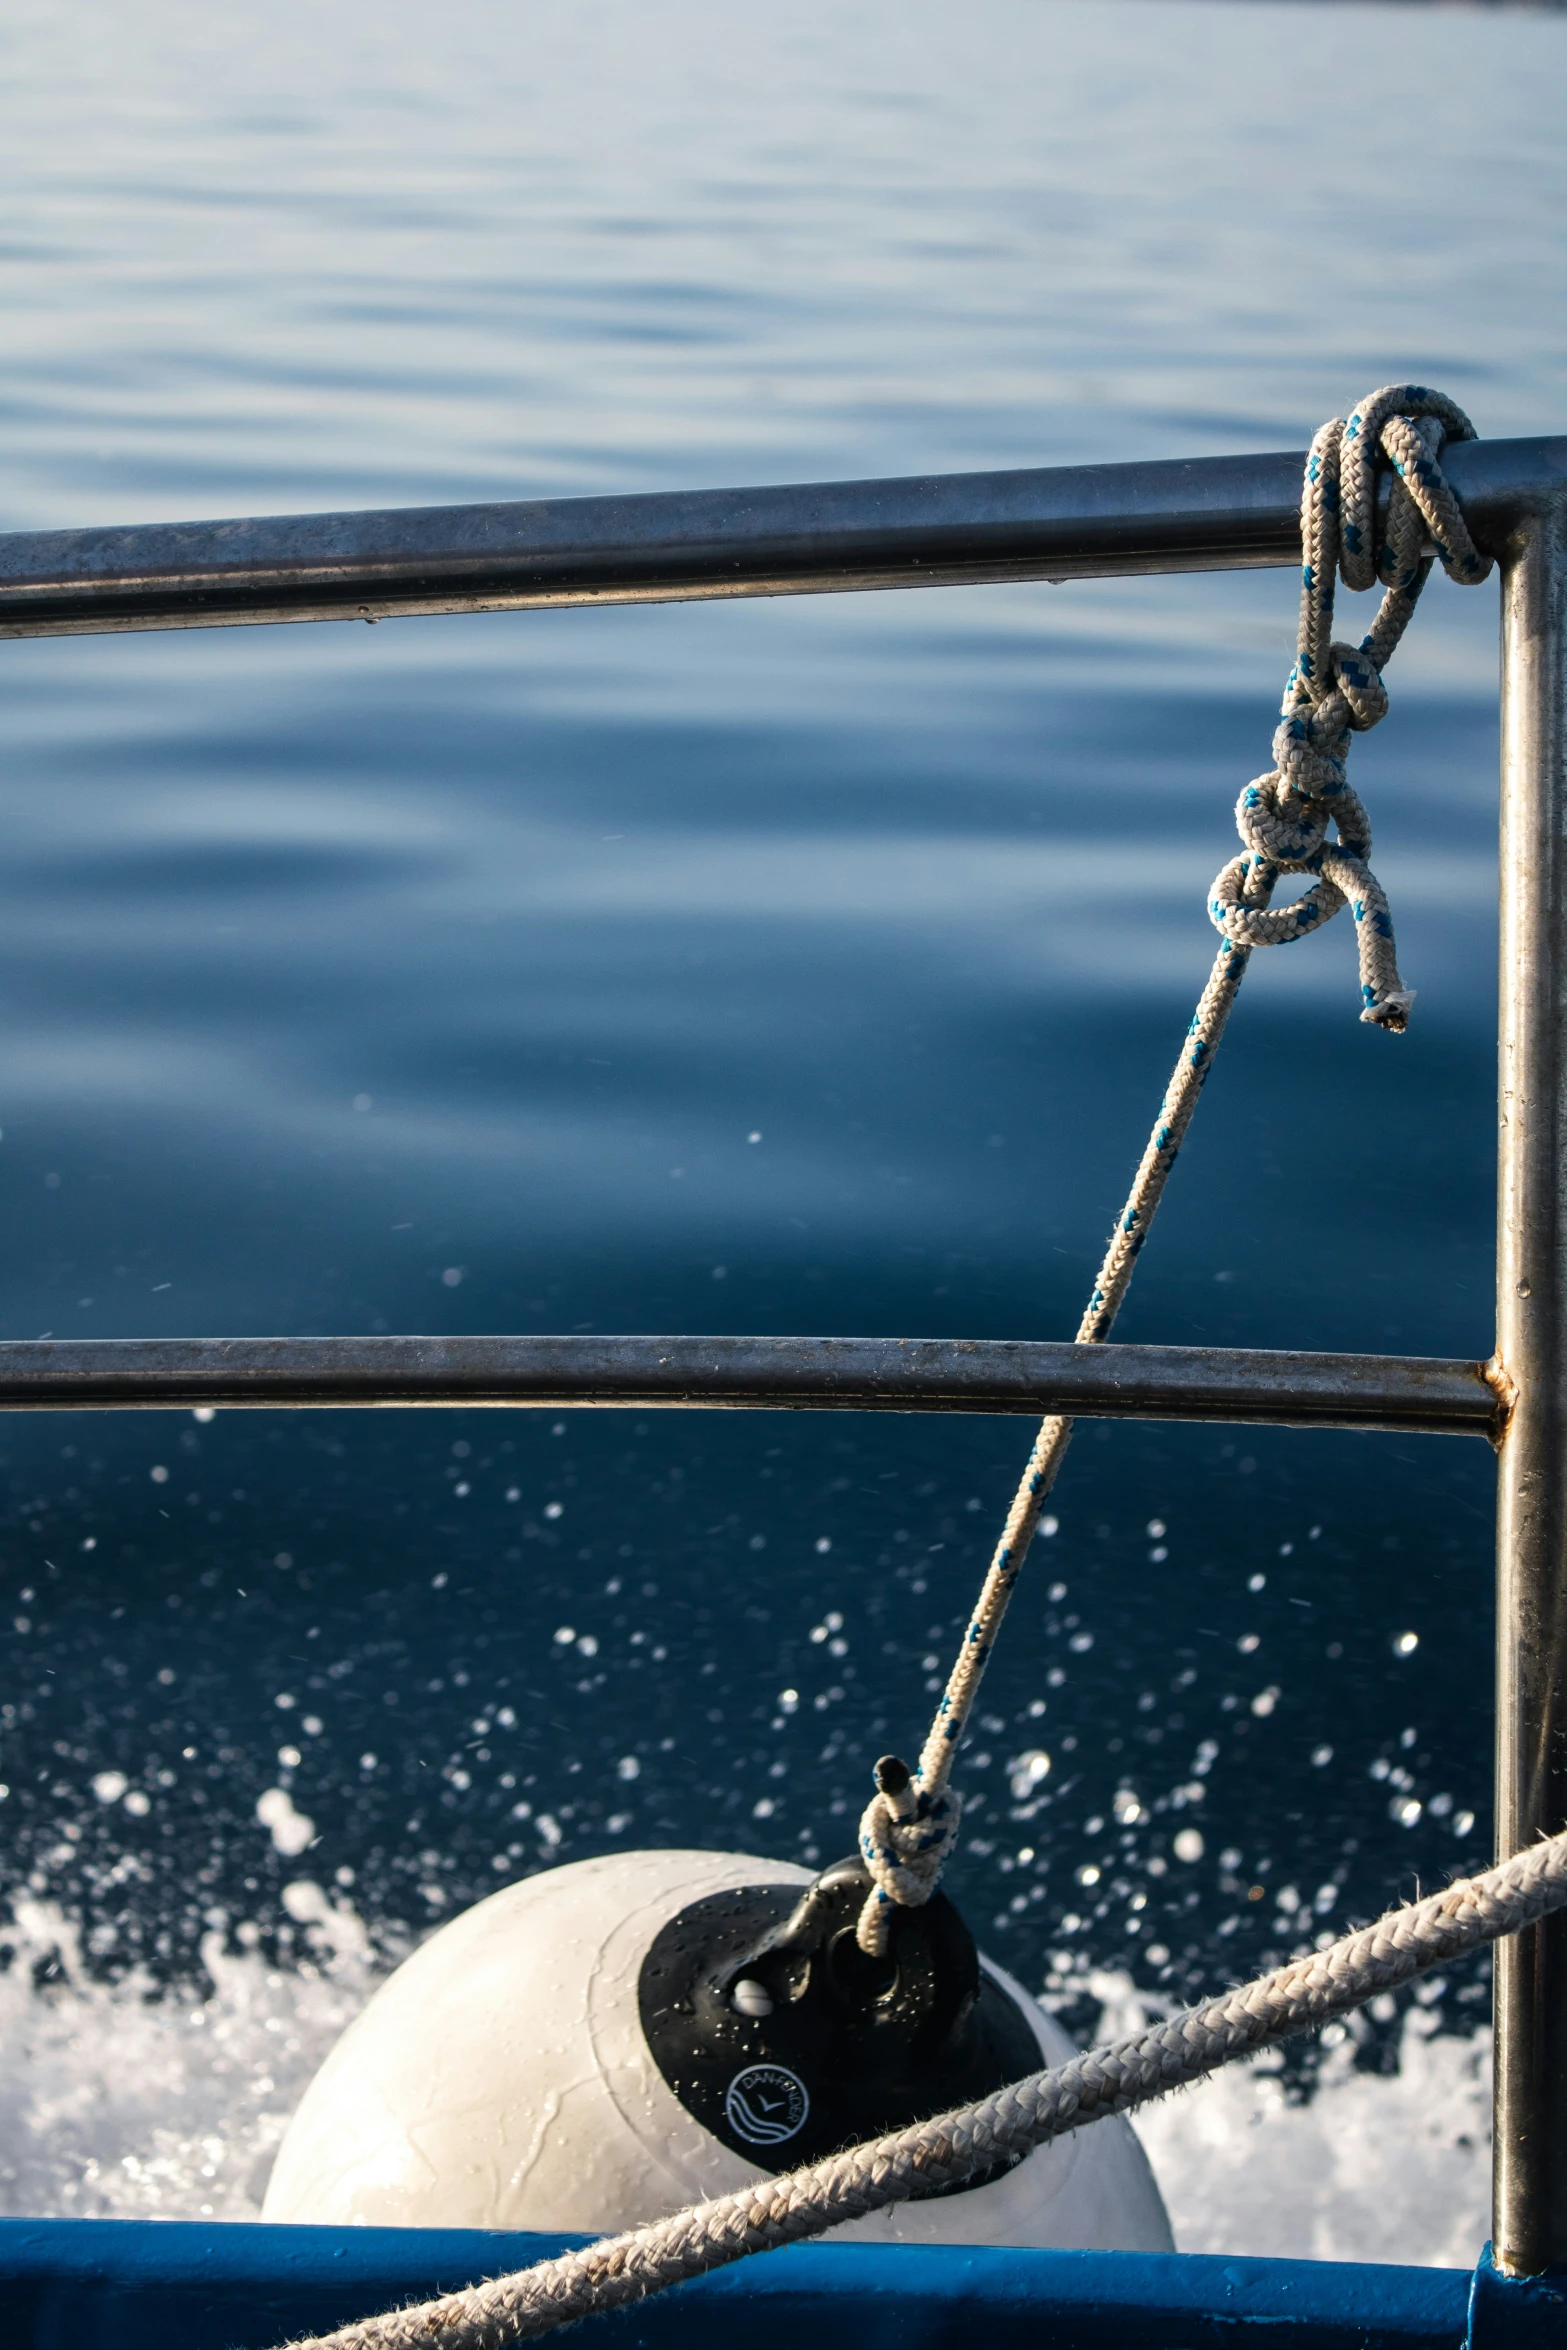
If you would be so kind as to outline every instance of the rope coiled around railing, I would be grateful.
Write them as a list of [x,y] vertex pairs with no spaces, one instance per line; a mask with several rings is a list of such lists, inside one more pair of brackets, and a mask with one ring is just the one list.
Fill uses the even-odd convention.
[[980,2173],[1015,2164],[1039,2145],[1107,2115],[1120,2114],[1298,2032],[1317,2026],[1435,1965],[1446,1964],[1567,1906],[1567,1833],[1390,1914],[1372,1925],[1131,2037],[1029,2077],[967,2107],[513,2274],[292,2345],[290,2350],[502,2350],[584,2316],[625,2305],[741,2258],[801,2240],[925,2190],[961,2186]]
[[[1470,419],[1443,393],[1404,384],[1384,388],[1317,432],[1307,457],[1302,494],[1302,581],[1296,652],[1273,742],[1274,767],[1242,791],[1235,816],[1244,848],[1215,878],[1208,907],[1222,942],[1075,1337],[1081,1345],[1107,1339],[1194,1112],[1254,947],[1286,945],[1315,931],[1347,904],[1355,921],[1364,1020],[1394,1033],[1405,1029],[1412,997],[1398,974],[1388,902],[1368,863],[1372,835],[1365,809],[1345,780],[1351,736],[1376,725],[1389,707],[1381,673],[1401,639],[1435,560],[1460,584],[1480,584],[1493,565],[1476,547],[1437,460],[1444,441],[1474,438]],[[876,1766],[876,1791],[862,1816],[858,1843],[874,1886],[859,1918],[858,1941],[873,1956],[887,1948],[894,1905],[917,1906],[930,1899],[955,1842],[961,1809],[951,1770],[1011,1595],[1071,1439],[1073,1421],[1052,1414],[1039,1430],[915,1771],[893,1755]],[[1338,573],[1352,589],[1384,588],[1373,626],[1357,648],[1332,641],[1335,583]],[[1289,907],[1271,909],[1272,892],[1287,873],[1311,876],[1311,887]],[[1392,469],[1385,534],[1376,537],[1378,475]]]

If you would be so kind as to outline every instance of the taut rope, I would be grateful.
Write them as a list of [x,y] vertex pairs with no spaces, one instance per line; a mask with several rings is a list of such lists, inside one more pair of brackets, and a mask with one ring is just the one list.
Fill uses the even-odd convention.
[[[1370,826],[1344,775],[1350,735],[1376,725],[1388,707],[1380,673],[1405,630],[1434,558],[1462,584],[1488,576],[1437,462],[1444,440],[1474,438],[1468,418],[1441,394],[1403,385],[1385,389],[1317,433],[1307,461],[1302,511],[1303,583],[1298,643],[1269,774],[1246,786],[1236,812],[1243,850],[1214,881],[1209,909],[1222,943],[1077,1334],[1079,1344],[1107,1338],[1190,1120],[1253,947],[1289,943],[1351,905],[1357,932],[1364,1020],[1396,1032],[1406,1027],[1411,997],[1399,978],[1386,899],[1369,868]],[[1032,2076],[972,2105],[508,2277],[293,2345],[291,2350],[499,2350],[752,2254],[805,2238],[923,2190],[961,2186],[1092,2120],[1133,2108],[1567,1906],[1567,1833],[1141,2034]],[[950,1772],[990,1651],[1072,1431],[1070,1419],[1044,1420],[916,1770],[885,1756],[859,1837],[876,1888],[861,1914],[857,1938],[872,1953],[886,1947],[894,1906],[928,1900],[954,1840],[960,1811]],[[1385,588],[1373,628],[1357,650],[1330,640],[1335,572],[1352,588]],[[1375,539],[1376,477],[1384,458],[1394,469],[1385,539]],[[1300,901],[1273,912],[1271,894],[1284,873],[1314,877]]]
[[737,2259],[809,2237],[922,2190],[960,2186],[998,2165],[1013,2166],[1036,2147],[1099,2118],[1128,2110],[1294,2033],[1314,2027],[1432,1966],[1447,1963],[1567,1905],[1567,1835],[1559,1835],[1478,1876],[1388,1915],[1374,1925],[1128,2039],[1024,2079],[975,2104],[637,2229],[436,2301],[395,2311],[292,2346],[292,2350],[502,2350],[584,2316],[633,2302]]
[[[1435,558],[1457,582],[1476,585],[1490,574],[1436,461],[1444,441],[1475,438],[1470,420],[1444,395],[1414,386],[1389,386],[1320,429],[1307,456],[1302,503],[1303,572],[1297,650],[1273,744],[1274,768],[1244,788],[1235,815],[1244,847],[1213,883],[1208,911],[1223,940],[1076,1335],[1084,1345],[1107,1339],[1193,1113],[1254,946],[1284,945],[1317,929],[1348,902],[1356,924],[1364,1020],[1396,1033],[1405,1029],[1412,997],[1398,975],[1388,901],[1370,869],[1370,823],[1344,772],[1350,737],[1377,724],[1389,706],[1380,674],[1407,627]],[[893,1905],[919,1906],[933,1893],[956,1838],[961,1800],[950,1782],[953,1763],[1012,1592],[1072,1435],[1073,1421],[1053,1415],[1043,1421],[914,1773],[896,1755],[882,1758],[859,1832],[860,1849],[875,1884],[856,1929],[861,1948],[880,1956],[890,1936]],[[1336,571],[1353,590],[1381,583],[1385,591],[1371,630],[1357,650],[1331,640]],[[1273,889],[1290,872],[1312,875],[1312,887],[1287,909],[1269,910]],[[1393,468],[1386,534],[1376,545],[1377,472],[1383,459]]]

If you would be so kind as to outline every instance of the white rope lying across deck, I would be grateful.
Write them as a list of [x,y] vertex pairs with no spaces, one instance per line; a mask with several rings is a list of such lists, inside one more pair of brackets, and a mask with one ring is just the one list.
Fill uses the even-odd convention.
[[[1365,810],[1345,779],[1350,736],[1376,725],[1389,707],[1380,672],[1403,636],[1435,559],[1460,584],[1477,584],[1490,574],[1436,461],[1444,441],[1475,438],[1470,420],[1444,395],[1416,386],[1388,386],[1320,429],[1307,456],[1302,499],[1302,587],[1296,659],[1286,686],[1270,772],[1245,786],[1235,814],[1244,849],[1212,884],[1209,910],[1222,942],[1076,1336],[1081,1345],[1107,1339],[1186,1132],[1253,949],[1306,937],[1348,903],[1356,926],[1364,1020],[1396,1033],[1405,1029],[1412,997],[1399,978],[1387,900],[1367,862],[1372,840]],[[931,1898],[956,1838],[961,1808],[951,1770],[1011,1595],[1071,1439],[1072,1420],[1051,1415],[1040,1428],[915,1772],[894,1755],[876,1765],[876,1791],[861,1818],[858,1844],[875,1887],[861,1912],[856,1939],[873,1956],[886,1951],[895,1905],[918,1906]],[[1353,589],[1385,588],[1373,626],[1357,649],[1332,641],[1335,575]],[[1272,912],[1269,901],[1280,877],[1309,874],[1313,885],[1291,906]],[[1376,543],[1377,474],[1393,468],[1385,538]]]
[[1013,2084],[967,2107],[511,2275],[290,2346],[292,2350],[503,2350],[581,2317],[630,2303],[745,2256],[801,2240],[922,2191],[960,2185],[999,2165],[1013,2166],[1039,2145],[1107,2115],[1121,2113],[1300,2031],[1312,2028],[1435,1965],[1445,1964],[1567,1905],[1567,1835],[1563,1833],[1472,1879],[1388,1914],[1373,1925],[1139,2034]]

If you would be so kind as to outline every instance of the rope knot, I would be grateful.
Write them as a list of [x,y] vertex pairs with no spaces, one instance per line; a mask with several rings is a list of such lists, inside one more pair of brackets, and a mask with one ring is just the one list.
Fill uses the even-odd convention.
[[[1276,774],[1304,801],[1331,799],[1345,788],[1348,729],[1344,704],[1336,695],[1322,707],[1321,715],[1286,715],[1276,728],[1272,748]],[[1335,715],[1342,721],[1336,728],[1330,725]]]
[[862,1909],[855,1935],[860,1948],[872,1957],[884,1955],[890,1939],[893,1906],[919,1907],[931,1898],[956,1838],[962,1801],[950,1786],[932,1794],[899,1756],[882,1756],[875,1767],[876,1792],[860,1818],[859,1849],[875,1888]]
[[[1406,1022],[1411,996],[1401,985],[1394,959],[1392,926],[1385,898],[1366,861],[1371,845],[1369,820],[1356,794],[1345,784],[1331,802],[1304,798],[1279,771],[1249,783],[1237,803],[1236,822],[1247,853],[1232,860],[1217,876],[1210,896],[1209,915],[1226,938],[1243,947],[1278,945],[1309,934],[1349,903],[1357,928],[1365,1018],[1400,1029]],[[1292,872],[1312,875],[1312,886],[1292,904],[1274,909],[1269,902],[1277,879]],[[1326,832],[1331,821],[1338,838],[1329,844]]]
[[1354,731],[1368,731],[1386,716],[1389,706],[1387,691],[1379,669],[1365,649],[1334,642],[1330,648],[1331,671],[1338,696],[1342,698],[1348,709],[1348,727]]
[[[1274,770],[1245,788],[1237,808],[1237,827],[1247,853],[1224,867],[1210,892],[1209,915],[1226,939],[1240,947],[1281,945],[1308,934],[1349,904],[1356,925],[1364,1020],[1394,1032],[1405,1029],[1413,996],[1399,978],[1388,902],[1367,863],[1371,842],[1365,811],[1347,784],[1345,764],[1351,736],[1377,725],[1389,707],[1382,671],[1400,640],[1435,559],[1457,582],[1477,583],[1489,574],[1492,562],[1478,551],[1437,460],[1445,440],[1474,438],[1470,420],[1446,396],[1418,386],[1389,386],[1369,397],[1346,422],[1335,418],[1315,436],[1306,466],[1301,525],[1303,564],[1298,646],[1273,744]],[[1337,575],[1352,589],[1385,589],[1373,627],[1357,648],[1330,635]],[[1271,911],[1271,893],[1281,874],[1311,873],[1315,884],[1289,907]],[[1377,537],[1378,474],[1392,470],[1385,531]],[[1338,839],[1326,841],[1330,817]]]

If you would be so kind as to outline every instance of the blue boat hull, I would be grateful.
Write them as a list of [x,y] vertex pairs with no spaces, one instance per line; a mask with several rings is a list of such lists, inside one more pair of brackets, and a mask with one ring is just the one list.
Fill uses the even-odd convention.
[[[809,2244],[757,2258],[591,2324],[608,2350],[733,2350],[738,2334],[752,2350],[872,2350],[1148,2350],[1218,2350],[1242,2329],[1265,2328],[1278,2350],[1495,2350],[1567,2350],[1567,2282],[1500,2280],[1483,2260],[1477,2272],[1245,2258],[989,2248]],[[579,2240],[472,2231],[60,2220],[0,2220],[0,2343],[4,2350],[258,2350],[523,2266]]]

